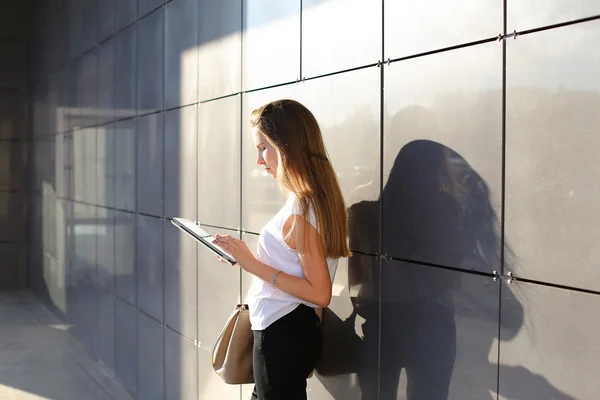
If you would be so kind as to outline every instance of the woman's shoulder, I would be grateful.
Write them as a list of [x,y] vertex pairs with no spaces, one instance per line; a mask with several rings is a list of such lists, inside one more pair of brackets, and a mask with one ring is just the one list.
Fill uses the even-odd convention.
[[307,209],[305,210],[305,206],[303,206],[303,203],[297,195],[291,194],[289,198],[289,202],[290,206],[291,214],[297,215],[309,220],[306,220],[317,229],[317,223],[316,216],[313,205],[309,201],[306,207]]

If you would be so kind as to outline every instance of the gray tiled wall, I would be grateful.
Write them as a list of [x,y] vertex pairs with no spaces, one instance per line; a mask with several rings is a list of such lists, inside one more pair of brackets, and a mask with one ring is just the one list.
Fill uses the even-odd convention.
[[[250,111],[268,101],[288,96],[308,105],[319,121],[349,209],[352,258],[341,261],[333,286],[334,296],[324,321],[326,347],[322,363],[308,383],[310,399],[594,399],[600,387],[593,374],[599,355],[597,307],[600,291],[597,200],[599,195],[600,61],[600,5],[596,0],[483,2],[474,0],[404,2],[388,0],[249,0],[62,0],[35,3],[29,59],[30,129],[28,197],[19,170],[0,173],[0,210],[7,210],[0,234],[2,260],[16,257],[5,244],[25,233],[9,229],[27,196],[31,285],[69,322],[89,353],[105,366],[139,399],[248,399],[253,386],[226,386],[210,368],[210,348],[236,302],[245,300],[251,276],[222,264],[171,225],[167,218],[180,215],[210,225],[213,232],[239,235],[255,249],[260,228],[283,203],[278,186],[257,167],[247,125]],[[2,57],[0,84],[22,82],[8,92],[0,88],[0,161],[14,165],[23,148],[25,99],[23,70],[13,63],[23,55],[14,42],[1,39],[0,54],[13,54],[10,62]],[[0,24],[0,37],[22,28],[11,20]]]
[[26,160],[27,101],[28,97],[27,82],[27,40],[26,31],[29,7],[28,2],[5,1],[0,4],[0,261],[0,290],[25,288],[27,284],[26,209],[26,186],[27,181]]

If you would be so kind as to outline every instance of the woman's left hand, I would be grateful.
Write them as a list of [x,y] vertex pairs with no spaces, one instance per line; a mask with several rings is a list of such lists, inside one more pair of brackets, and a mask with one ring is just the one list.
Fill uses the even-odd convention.
[[254,262],[256,261],[256,258],[245,242],[239,239],[233,237],[229,235],[221,235],[217,234],[216,239],[212,242],[219,246],[229,253],[237,262],[240,267],[245,270]]

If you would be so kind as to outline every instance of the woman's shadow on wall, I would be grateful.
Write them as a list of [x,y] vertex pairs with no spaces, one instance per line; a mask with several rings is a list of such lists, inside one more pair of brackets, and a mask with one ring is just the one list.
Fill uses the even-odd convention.
[[[403,146],[396,157],[380,197],[375,201],[364,201],[350,206],[350,247],[359,251],[348,261],[348,285],[357,296],[352,297],[353,313],[346,321],[336,321],[332,310],[327,310],[324,321],[326,348],[322,365],[330,373],[318,377],[333,397],[347,399],[352,380],[335,376],[336,365],[341,374],[354,373],[360,392],[354,391],[355,398],[376,399],[380,391],[381,399],[444,400],[451,398],[491,399],[497,388],[497,365],[488,361],[489,355],[497,350],[499,285],[491,277],[464,273],[456,269],[471,270],[490,274],[500,269],[501,243],[497,216],[492,205],[488,185],[461,155],[447,146],[430,140],[414,140]],[[523,326],[524,316],[523,307],[509,289],[502,292],[503,306],[511,308],[510,317],[502,319],[502,341],[512,340]],[[410,107],[397,113],[392,120],[391,133],[400,135],[403,127],[430,126],[431,114],[419,107]],[[547,384],[549,393],[556,399],[569,398]],[[505,265],[513,259],[510,249],[505,248]],[[384,258],[371,256],[380,253],[380,231]],[[530,374],[537,385],[544,379]],[[457,350],[460,346],[461,361],[457,363]],[[509,374],[513,367],[501,367]],[[383,225],[378,224],[383,210]],[[420,131],[410,135],[418,138]],[[469,387],[468,381],[478,382]],[[453,380],[458,384],[451,390]]]

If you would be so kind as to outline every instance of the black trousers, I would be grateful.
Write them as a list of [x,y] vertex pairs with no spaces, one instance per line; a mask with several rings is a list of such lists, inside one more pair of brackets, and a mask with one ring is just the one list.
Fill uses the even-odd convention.
[[253,365],[255,385],[251,400],[303,400],[307,399],[306,389],[308,376],[315,367],[321,355],[323,343],[321,323],[313,308],[300,304],[295,310],[276,321],[262,331],[254,331]]

